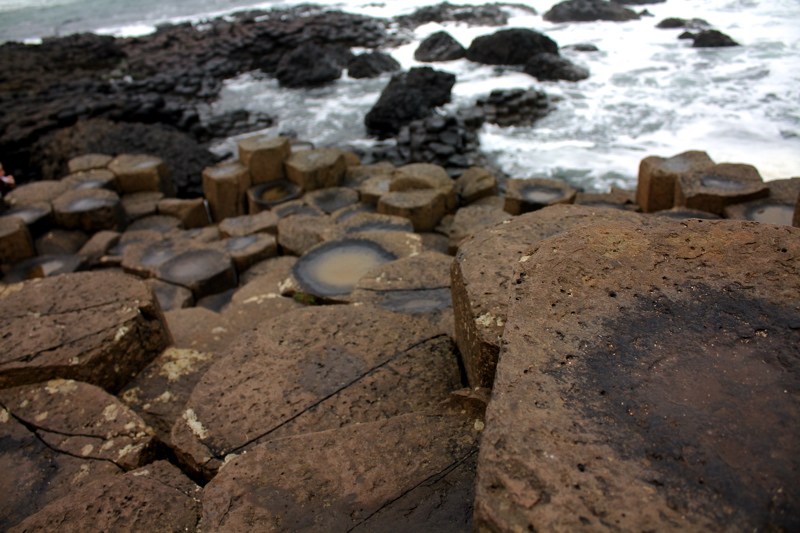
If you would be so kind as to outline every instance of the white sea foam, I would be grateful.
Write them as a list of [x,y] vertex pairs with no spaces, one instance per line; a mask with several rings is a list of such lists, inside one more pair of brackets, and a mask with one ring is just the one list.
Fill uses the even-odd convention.
[[[487,125],[480,132],[482,146],[508,174],[519,176],[548,176],[561,178],[590,189],[603,190],[612,185],[634,186],[639,160],[651,154],[669,156],[689,149],[706,150],[715,160],[753,163],[768,180],[800,174],[800,13],[796,0],[673,0],[644,7],[655,16],[624,23],[607,22],[554,24],[520,10],[513,10],[509,26],[531,28],[545,33],[562,46],[584,42],[596,45],[600,52],[582,53],[564,49],[561,54],[590,70],[591,78],[577,83],[539,82],[515,69],[499,69],[460,60],[430,66],[453,73],[458,79],[448,111],[467,104],[497,88],[534,87],[544,89],[555,101],[555,111],[530,128],[503,128]],[[368,145],[362,118],[377,98],[390,75],[374,80],[354,80],[346,76],[329,87],[309,90],[282,89],[271,79],[247,74],[226,83],[220,99],[205,111],[215,113],[243,108],[275,115],[277,123],[269,132],[291,131],[320,145],[344,143]],[[277,2],[195,0],[180,6],[142,2],[138,17],[131,10],[103,23],[102,32],[117,35],[141,35],[166,22],[198,22],[245,8],[289,7],[305,0]],[[704,19],[742,44],[740,48],[698,50],[676,37],[683,30],[659,30],[654,27],[660,20],[672,16]],[[466,47],[476,37],[499,30],[491,27],[470,27],[461,23],[425,24],[414,31],[414,42],[389,51],[406,69],[423,65],[412,58],[419,42],[435,31],[446,30]],[[378,2],[371,0],[318,0],[317,4],[371,16],[385,17],[408,14],[437,0]],[[0,12],[12,5],[42,5],[65,15],[81,7],[89,14],[97,0],[0,0]],[[557,0],[529,0],[521,2],[543,13]],[[63,22],[64,30],[86,29],[93,19],[77,17],[81,22]],[[221,151],[232,150],[236,143],[232,139],[215,148]],[[484,4],[479,0],[458,0],[458,4]],[[39,21],[48,10],[32,10]]]

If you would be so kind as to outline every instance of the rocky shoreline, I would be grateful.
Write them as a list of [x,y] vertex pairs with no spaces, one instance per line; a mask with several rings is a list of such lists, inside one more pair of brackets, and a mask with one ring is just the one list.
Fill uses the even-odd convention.
[[[503,5],[466,8],[446,4],[421,10],[398,24],[313,8],[241,14],[203,27],[170,26],[149,37],[117,41],[83,34],[28,49],[12,43],[0,47],[0,64],[13,64],[23,75],[0,79],[3,158],[15,174],[35,160],[42,173],[4,196],[0,221],[0,460],[2,468],[1,531],[82,530],[185,531],[792,531],[800,527],[800,177],[766,182],[751,164],[716,162],[700,150],[640,161],[637,189],[588,194],[555,180],[508,178],[484,164],[475,132],[482,122],[532,125],[553,103],[536,90],[499,90],[452,116],[418,112],[401,95],[422,90],[434,110],[453,85],[447,75],[430,68],[396,74],[370,122],[397,141],[367,154],[340,147],[320,147],[285,136],[252,135],[239,140],[236,156],[218,161],[201,144],[213,136],[259,128],[270,117],[219,116],[213,128],[192,110],[196,102],[215,96],[222,79],[255,67],[277,75],[287,50],[300,50],[292,61],[302,63],[311,43],[326,49],[318,65],[333,73],[352,47],[375,49],[403,36],[402,29],[437,19],[504,23]],[[457,50],[441,35],[423,53],[460,54],[545,75],[579,76],[581,71],[559,60],[558,45],[534,31],[502,30],[487,37],[489,48]],[[377,72],[391,63],[369,52],[362,67]],[[570,0],[584,14],[596,1]]]
[[204,198],[177,199],[164,162],[155,156],[85,154],[69,161],[69,176],[20,186],[6,198],[12,208],[0,220],[0,312],[5,318],[0,331],[0,457],[10,483],[23,485],[3,502],[0,524],[10,531],[69,528],[214,531],[275,530],[397,530],[486,531],[659,528],[684,529],[794,528],[798,514],[797,457],[800,228],[800,178],[764,183],[750,165],[713,162],[703,151],[643,159],[637,189],[592,196],[547,180],[509,180],[503,194],[490,170],[474,166],[455,179],[437,164],[364,164],[350,151],[312,148],[282,137],[253,136],[240,141],[238,158],[203,169]]

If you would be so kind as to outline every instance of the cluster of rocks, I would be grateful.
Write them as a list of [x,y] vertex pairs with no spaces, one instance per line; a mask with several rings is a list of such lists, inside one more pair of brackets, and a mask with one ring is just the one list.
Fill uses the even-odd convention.
[[[797,390],[800,239],[800,212],[800,178],[764,184],[752,166],[712,162],[702,151],[642,160],[637,190],[586,195],[552,179],[509,179],[502,197],[494,174],[475,166],[453,180],[440,165],[361,164],[354,154],[331,148],[311,149],[281,137],[252,136],[239,142],[239,158],[207,167],[202,174],[205,199],[175,200],[157,157],[84,155],[69,162],[73,173],[61,180],[20,186],[7,199],[13,206],[0,217],[0,315],[0,463],[14,486],[0,504],[0,528],[11,531],[63,528],[158,530],[405,530],[634,529],[657,524],[677,528],[794,528],[800,499],[792,474],[797,468]],[[54,269],[47,256],[23,257],[57,244],[75,250]],[[707,215],[763,221],[701,221],[699,208]]]
[[702,19],[695,18],[691,19],[675,18],[667,18],[658,23],[656,27],[660,29],[681,29],[686,30],[677,37],[681,39],[693,40],[693,47],[698,48],[728,47],[740,45],[728,35],[712,28],[708,22]]

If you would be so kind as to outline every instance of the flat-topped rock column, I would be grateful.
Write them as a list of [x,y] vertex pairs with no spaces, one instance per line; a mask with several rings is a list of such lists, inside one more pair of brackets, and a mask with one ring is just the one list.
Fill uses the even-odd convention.
[[254,186],[265,182],[283,179],[285,177],[284,164],[291,154],[290,138],[277,136],[257,135],[238,141],[238,151],[239,159],[249,170]]
[[208,202],[212,217],[215,222],[220,222],[226,218],[240,216],[246,214],[245,205],[246,195],[251,182],[251,177],[248,168],[236,160],[218,164],[203,170],[202,182],[203,192]]
[[509,282],[509,303],[500,356],[479,457],[475,518],[478,531],[737,531],[797,529],[800,512],[800,485],[796,482],[800,463],[800,307],[800,229],[747,222],[657,219],[650,227],[620,222],[575,228],[529,248],[527,261],[517,264]]
[[521,261],[525,261],[532,247],[542,240],[573,227],[618,220],[645,221],[640,215],[615,209],[586,207],[569,205],[557,205],[518,217],[484,230],[466,239],[461,245],[451,268],[453,305],[455,314],[455,338],[463,357],[470,386],[491,388],[501,340],[507,317],[509,283],[514,266]]
[[0,389],[58,378],[73,379],[95,384],[113,392],[119,389],[163,350],[169,342],[169,334],[164,326],[161,312],[149,288],[142,282],[130,276],[114,272],[97,271],[71,274],[27,282],[0,296],[0,316],[5,317],[0,326]]

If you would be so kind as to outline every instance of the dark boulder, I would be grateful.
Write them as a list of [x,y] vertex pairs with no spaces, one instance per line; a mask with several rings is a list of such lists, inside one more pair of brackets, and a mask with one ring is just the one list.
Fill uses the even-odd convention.
[[465,48],[447,32],[441,31],[431,35],[421,42],[414,54],[414,58],[419,61],[428,62],[449,61],[463,58],[466,54]]
[[625,5],[646,5],[662,3],[666,2],[666,0],[612,0],[613,3]]
[[340,59],[330,48],[318,46],[312,43],[306,43],[284,55],[278,64],[275,75],[281,86],[290,88],[313,87],[324,85],[341,77],[342,71]]
[[[458,22],[473,26],[503,26],[507,24],[509,15],[503,8],[509,6],[500,4],[490,4],[474,6],[462,5],[454,5],[447,2],[420,8],[410,15],[399,17],[398,20],[402,26],[414,28],[424,24],[431,23]],[[524,10],[535,15],[536,11],[531,7],[515,4],[513,7],[519,10]]]
[[585,79],[589,77],[589,72],[586,68],[576,65],[567,59],[555,54],[545,53],[534,55],[525,65],[524,72],[536,78],[541,81],[548,81],[563,80],[575,82]]
[[558,47],[557,43],[545,35],[529,29],[515,28],[499,31],[493,34],[479,37],[472,41],[466,55],[467,59],[479,63],[495,65],[524,65],[533,55],[544,52],[558,55]]
[[201,178],[203,168],[212,165],[216,160],[216,156],[200,146],[192,137],[169,126],[157,124],[152,125],[133,123],[116,123],[103,119],[80,121],[73,126],[56,131],[40,139],[32,148],[31,164],[40,167],[44,179],[58,179],[68,174],[67,167],[68,160],[79,155],[89,153],[103,153],[114,155],[125,153],[147,153],[163,159],[169,168],[179,197],[192,197],[202,195]]
[[376,77],[385,72],[392,72],[400,69],[400,64],[388,54],[380,52],[372,52],[358,55],[347,63],[348,75],[353,78],[371,78]]
[[706,21],[698,18],[686,19],[674,17],[670,17],[663,20],[655,26],[656,28],[663,29],[693,29],[697,30],[709,28],[710,24]]
[[694,35],[693,48],[718,47],[726,47],[739,46],[739,44],[727,35],[717,30],[704,30]]
[[553,22],[585,22],[601,20],[621,22],[641,18],[638,14],[630,9],[626,8],[621,5],[603,0],[567,0],[553,6],[549,11],[544,14],[543,18],[548,21]]
[[408,72],[395,75],[383,91],[378,101],[368,113],[364,119],[369,133],[384,137],[396,134],[403,125],[426,116],[436,107],[449,102],[451,91],[456,79],[453,74],[437,71],[427,67],[412,69]]

